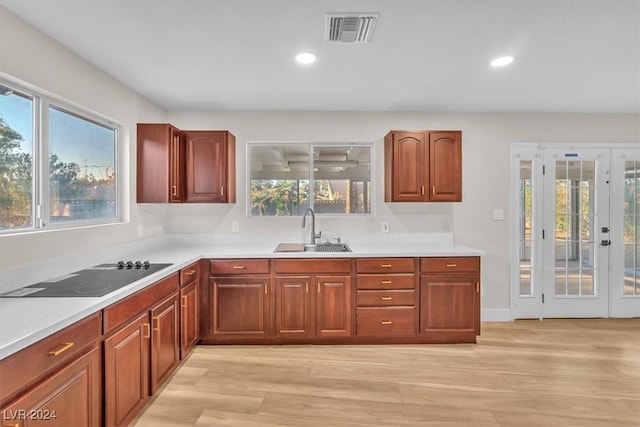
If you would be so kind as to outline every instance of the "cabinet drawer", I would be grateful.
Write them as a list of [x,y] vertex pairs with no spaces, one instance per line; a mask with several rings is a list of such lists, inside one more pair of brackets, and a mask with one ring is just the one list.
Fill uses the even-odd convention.
[[351,269],[350,267],[351,263],[350,259],[277,259],[275,262],[275,267],[276,273],[314,274],[315,273],[325,274],[338,273],[350,273]]
[[210,275],[249,274],[269,274],[269,260],[265,259],[230,259],[228,260],[210,260]]
[[415,294],[413,290],[357,290],[357,306],[413,306],[415,301],[414,298]]
[[76,356],[88,345],[98,340],[101,335],[102,324],[100,313],[96,313],[8,357],[0,362],[0,376],[2,383],[0,390],[0,402],[4,402],[6,398],[25,388],[34,381]]
[[479,272],[480,264],[479,257],[431,257],[427,258],[421,258],[421,270],[423,273],[428,272],[428,273],[435,272]]
[[357,336],[400,336],[415,335],[415,309],[412,307],[368,307],[364,308],[360,307],[357,310]]
[[364,258],[357,260],[357,273],[414,273],[414,258]]
[[200,262],[196,262],[184,268],[180,272],[180,287],[184,287],[190,285],[190,284],[198,281],[201,276],[201,267]]
[[377,275],[373,274],[369,275],[359,275],[357,277],[357,289],[415,289],[415,274],[381,274]]
[[138,314],[146,310],[169,295],[173,292],[177,292],[179,288],[179,274],[175,273],[124,299],[104,309],[104,332],[105,334],[124,323]]

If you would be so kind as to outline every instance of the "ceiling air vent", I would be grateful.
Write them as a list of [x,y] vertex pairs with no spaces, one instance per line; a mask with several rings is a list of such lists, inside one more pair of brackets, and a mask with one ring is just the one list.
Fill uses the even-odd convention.
[[370,40],[375,22],[378,16],[375,14],[327,14],[326,41],[332,42],[353,43],[365,43]]

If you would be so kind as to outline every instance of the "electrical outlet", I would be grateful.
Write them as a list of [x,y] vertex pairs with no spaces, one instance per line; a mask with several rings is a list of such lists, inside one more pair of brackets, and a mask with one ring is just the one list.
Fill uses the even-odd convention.
[[235,221],[233,221],[232,224],[232,232],[236,233],[239,232],[239,222]]
[[389,222],[382,222],[381,225],[381,232],[386,233],[388,233],[390,231],[390,227]]

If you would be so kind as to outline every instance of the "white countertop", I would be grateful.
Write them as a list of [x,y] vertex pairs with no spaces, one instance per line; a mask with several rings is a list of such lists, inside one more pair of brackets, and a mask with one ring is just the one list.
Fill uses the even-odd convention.
[[83,297],[71,298],[54,297],[0,298],[0,360],[130,295],[202,258],[335,258],[342,257],[353,258],[389,256],[407,257],[428,256],[483,256],[483,251],[454,243],[452,234],[446,233],[420,234],[398,233],[383,233],[385,234],[344,235],[341,241],[348,244],[353,252],[330,253],[308,252],[273,252],[279,243],[302,243],[295,236],[265,235],[256,236],[242,235],[165,235],[99,251],[90,255],[53,260],[12,270],[0,272],[0,294],[28,285],[103,263],[121,260],[148,260],[153,263],[171,263],[171,266],[102,297],[94,298]]

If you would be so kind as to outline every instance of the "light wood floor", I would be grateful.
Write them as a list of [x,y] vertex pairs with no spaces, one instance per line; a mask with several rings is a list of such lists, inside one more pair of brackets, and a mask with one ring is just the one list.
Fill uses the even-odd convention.
[[533,320],[508,323],[483,323],[482,335],[474,345],[318,346],[198,346],[132,425],[139,427],[148,426],[257,426],[519,426],[640,426],[640,320],[598,320]]

